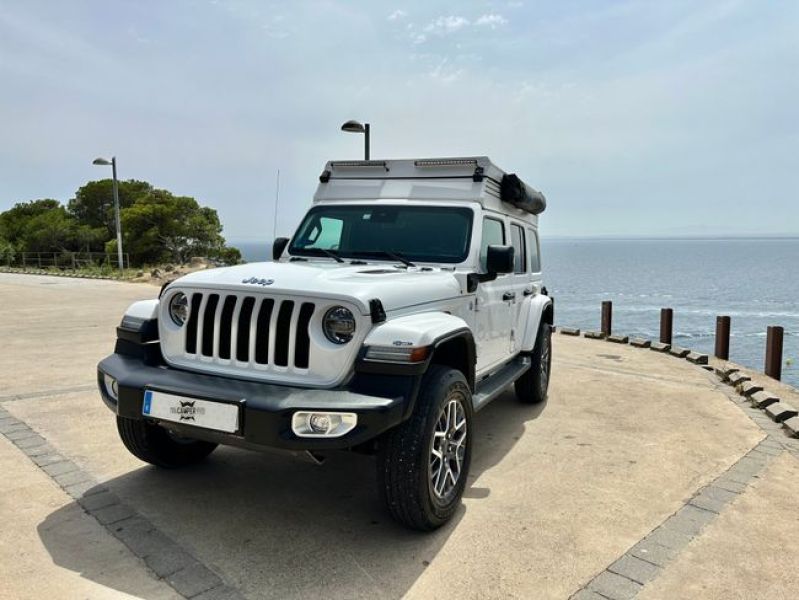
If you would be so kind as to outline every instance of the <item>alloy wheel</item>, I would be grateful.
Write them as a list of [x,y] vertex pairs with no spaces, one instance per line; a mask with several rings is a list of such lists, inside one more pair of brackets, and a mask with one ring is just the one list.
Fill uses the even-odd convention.
[[430,487],[435,498],[442,503],[450,500],[454,493],[463,471],[467,440],[467,422],[463,396],[457,392],[452,394],[442,408],[435,425],[433,432],[429,465],[429,475]]

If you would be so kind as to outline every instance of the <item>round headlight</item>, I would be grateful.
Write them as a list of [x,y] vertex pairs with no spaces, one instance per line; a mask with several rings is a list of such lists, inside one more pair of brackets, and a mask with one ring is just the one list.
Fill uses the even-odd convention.
[[356,326],[354,315],[349,309],[341,306],[331,308],[327,311],[323,319],[323,328],[326,338],[335,344],[343,344],[349,342],[352,338],[354,334]]
[[172,320],[176,325],[181,326],[186,322],[189,316],[189,304],[187,296],[183,292],[179,292],[174,294],[169,301],[169,313]]

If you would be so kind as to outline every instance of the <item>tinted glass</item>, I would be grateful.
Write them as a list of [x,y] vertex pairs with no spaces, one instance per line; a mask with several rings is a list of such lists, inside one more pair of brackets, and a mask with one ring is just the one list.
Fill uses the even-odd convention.
[[483,222],[482,235],[480,253],[480,264],[483,270],[486,270],[487,249],[489,245],[505,245],[504,226],[502,222],[495,219],[485,218]]
[[365,258],[386,259],[389,252],[412,261],[454,263],[462,262],[468,255],[473,215],[471,209],[460,207],[392,206],[359,206],[318,206],[311,209],[304,219],[292,241],[289,251],[292,255],[325,256],[321,249],[334,251],[343,258]]
[[511,243],[514,248],[514,273],[524,273],[525,271],[526,256],[524,240],[524,230],[519,226],[511,223]]
[[340,243],[343,226],[343,220],[340,218],[320,217],[313,227],[308,236],[308,240],[309,244],[304,247],[311,248],[338,249]]
[[530,272],[537,273],[541,271],[540,256],[540,247],[537,233],[533,230],[529,229],[527,230],[529,242],[528,244],[530,255]]

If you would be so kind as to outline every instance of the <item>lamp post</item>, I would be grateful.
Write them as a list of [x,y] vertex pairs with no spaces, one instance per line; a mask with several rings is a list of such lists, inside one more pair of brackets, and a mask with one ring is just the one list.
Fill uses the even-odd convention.
[[116,160],[114,156],[109,160],[101,157],[95,159],[93,162],[94,165],[111,166],[112,168],[113,191],[115,214],[118,258],[118,263],[120,270],[124,269],[120,212],[116,165]]
[[369,161],[370,155],[370,123],[363,124],[354,120],[349,120],[340,127],[342,131],[354,133],[363,133],[365,136],[365,159]]

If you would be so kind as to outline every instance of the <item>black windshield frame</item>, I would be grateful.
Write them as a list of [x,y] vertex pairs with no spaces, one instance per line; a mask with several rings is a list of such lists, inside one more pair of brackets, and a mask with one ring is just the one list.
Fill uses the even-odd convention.
[[[426,225],[427,230],[418,235],[389,239],[374,240],[362,246],[357,243],[364,240],[349,239],[347,247],[329,248],[342,258],[360,260],[393,261],[384,252],[393,252],[414,263],[433,263],[456,264],[464,262],[468,258],[471,247],[475,211],[469,206],[453,206],[409,204],[376,204],[323,204],[312,207],[305,216],[295,232],[288,249],[290,255],[308,257],[325,257],[318,247],[300,244],[300,238],[310,233],[307,229],[324,217],[344,219],[348,216],[357,220],[342,225],[341,242],[345,237],[345,226],[348,235],[354,236],[353,229],[359,221],[369,220],[375,214],[375,223],[392,223],[381,219],[403,211],[414,213],[417,218],[423,213],[428,213],[435,219]],[[455,236],[454,244],[446,252],[434,251],[433,246],[425,247],[421,240],[430,241],[437,240],[440,247],[443,235],[433,235],[440,232],[447,226],[450,237]],[[452,227],[458,219],[462,220],[457,227]],[[448,221],[440,221],[448,217],[457,217]],[[398,228],[394,233],[399,234],[402,230]]]

